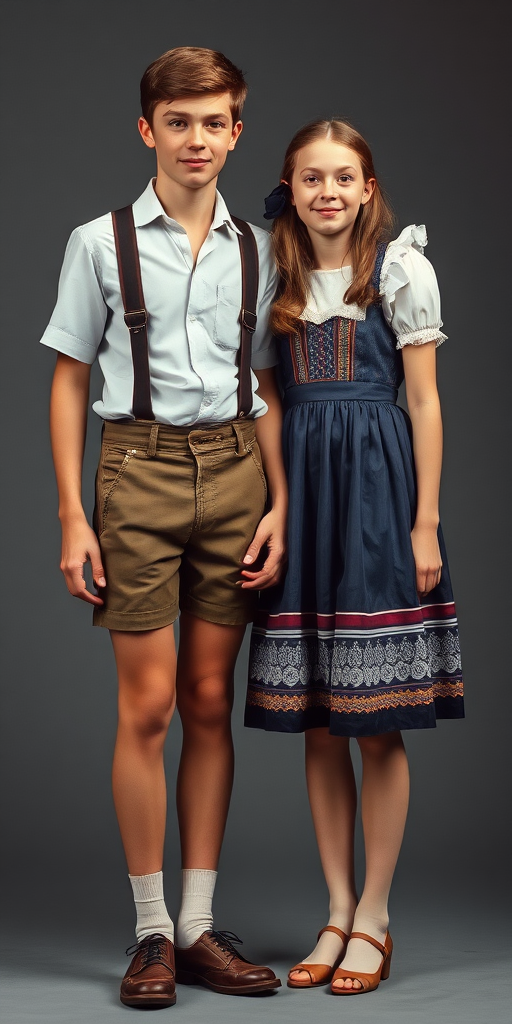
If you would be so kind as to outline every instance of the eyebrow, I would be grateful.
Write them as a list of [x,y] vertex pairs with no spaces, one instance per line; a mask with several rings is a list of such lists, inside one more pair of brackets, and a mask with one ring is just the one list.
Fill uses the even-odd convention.
[[[190,111],[181,111],[171,110],[167,109],[161,116],[166,117],[172,114],[173,116],[183,118],[193,116]],[[210,120],[215,120],[223,118],[227,118],[229,116],[226,112],[215,113],[203,115]]]
[[[355,171],[357,174],[357,169],[351,165],[347,165],[337,169],[337,173],[339,173],[350,170]],[[312,172],[316,174],[323,173],[319,169],[311,167],[306,167],[299,173]]]

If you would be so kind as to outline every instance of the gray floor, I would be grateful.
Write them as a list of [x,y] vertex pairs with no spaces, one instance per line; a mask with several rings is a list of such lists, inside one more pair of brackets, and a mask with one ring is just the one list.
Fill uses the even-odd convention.
[[[412,912],[405,904],[394,910],[395,951],[389,980],[364,998],[336,999],[323,989],[299,993],[284,986],[274,995],[250,998],[221,996],[196,987],[179,987],[177,1006],[160,1012],[159,1020],[171,1019],[196,1024],[246,1021],[255,1024],[307,1024],[315,1019],[326,1024],[341,1020],[369,1022],[378,1019],[379,1024],[481,1024],[511,1024],[510,962],[505,945],[510,937],[507,917],[498,910],[489,915],[481,908],[471,919],[467,908],[429,906]],[[32,929],[10,935],[3,961],[6,969],[2,987],[2,1024],[102,1024],[135,1018],[138,1012],[124,1007],[118,1001],[119,978],[125,969],[121,947],[126,935],[103,936],[100,940],[85,935],[79,943],[69,926],[59,930],[58,937],[43,934],[35,941]],[[307,949],[300,936],[313,933],[313,922],[289,920],[272,934],[272,948],[262,940],[261,919],[253,930],[261,938],[248,949],[254,959],[269,962],[284,981],[290,964]]]

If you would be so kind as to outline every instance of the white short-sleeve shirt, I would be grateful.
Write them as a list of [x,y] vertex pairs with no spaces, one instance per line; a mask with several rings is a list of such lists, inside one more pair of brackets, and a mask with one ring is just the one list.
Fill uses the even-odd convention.
[[[152,180],[133,206],[145,302],[148,313],[148,342],[153,412],[157,421],[179,426],[227,421],[237,416],[237,374],[236,357],[240,342],[241,268],[238,231],[221,196],[217,191],[213,223],[194,265],[187,233],[179,223],[167,216],[155,192]],[[97,358],[104,377],[103,397],[92,406],[103,419],[132,418],[133,378],[130,338],[124,319],[111,214],[107,214],[75,229],[69,240],[60,277],[57,304],[40,342],[89,365]],[[251,225],[258,246],[259,262],[258,319],[252,347],[252,368],[261,369],[276,365],[277,357],[268,324],[268,314],[276,288],[277,278],[268,232]],[[266,412],[266,404],[255,393],[251,416],[259,416]],[[253,372],[253,393],[258,383]]]

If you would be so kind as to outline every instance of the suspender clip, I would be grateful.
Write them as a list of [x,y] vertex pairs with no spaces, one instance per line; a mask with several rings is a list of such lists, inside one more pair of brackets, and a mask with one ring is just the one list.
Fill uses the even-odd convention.
[[254,333],[256,328],[257,320],[257,315],[249,310],[242,308],[241,313],[241,323],[250,333]]
[[139,331],[144,329],[147,325],[147,313],[145,309],[138,310],[125,312],[124,317],[125,324],[130,332],[136,333]]

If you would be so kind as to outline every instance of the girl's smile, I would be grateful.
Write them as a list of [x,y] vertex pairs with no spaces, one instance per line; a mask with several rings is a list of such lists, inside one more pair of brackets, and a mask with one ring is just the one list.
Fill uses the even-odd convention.
[[[306,226],[314,249],[320,245],[324,250],[325,240],[329,239],[328,245],[345,251],[361,206],[368,202],[373,193],[374,179],[365,180],[359,157],[353,150],[328,138],[322,138],[311,143],[299,150],[290,184],[292,192],[292,202],[295,206],[299,217]],[[338,255],[334,255],[334,262],[340,262]]]
[[342,208],[323,207],[318,209],[314,208],[314,212],[316,212],[321,216],[325,218],[334,217],[337,213],[342,211]]

